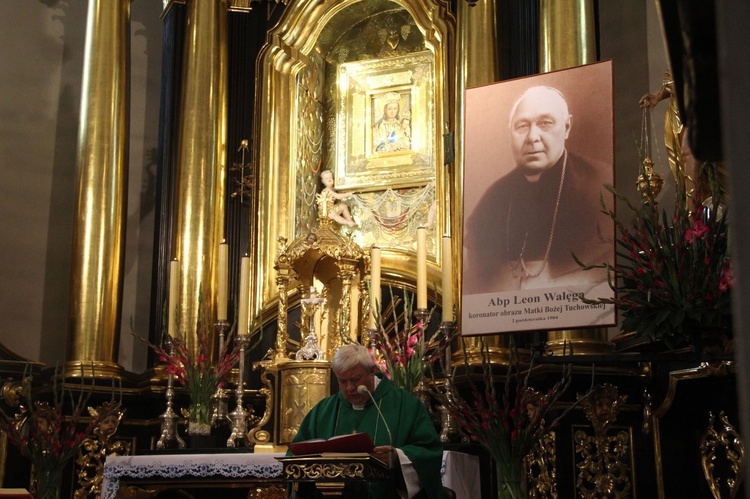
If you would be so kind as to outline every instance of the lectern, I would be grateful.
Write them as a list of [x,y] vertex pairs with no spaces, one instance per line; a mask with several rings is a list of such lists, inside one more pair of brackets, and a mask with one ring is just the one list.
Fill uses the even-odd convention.
[[322,495],[334,497],[342,496],[347,485],[354,486],[376,482],[385,483],[388,492],[387,497],[395,497],[396,483],[398,467],[392,468],[385,463],[367,454],[361,453],[356,454],[316,455],[277,457],[283,467],[282,478],[285,485],[290,492],[289,498],[296,498],[298,486],[304,483],[312,483]]

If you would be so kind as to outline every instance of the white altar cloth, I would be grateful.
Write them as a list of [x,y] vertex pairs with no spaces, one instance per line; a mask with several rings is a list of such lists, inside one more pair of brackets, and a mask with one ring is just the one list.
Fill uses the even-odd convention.
[[223,476],[230,478],[254,478],[265,479],[280,478],[282,474],[282,464],[274,458],[285,455],[277,453],[229,453],[225,454],[161,454],[130,456],[108,456],[104,465],[101,499],[114,499],[117,495],[120,479],[124,477],[135,478],[148,478],[152,477],[171,478]]
[[[218,453],[214,454],[158,454],[131,456],[108,456],[104,465],[101,499],[116,499],[121,478],[171,478],[223,476],[229,478],[237,478],[280,479],[282,475],[282,464],[275,458],[286,455],[278,453]],[[444,451],[441,470],[443,484],[456,492],[457,499],[475,499],[481,496],[481,487],[479,465],[479,457],[455,451]]]

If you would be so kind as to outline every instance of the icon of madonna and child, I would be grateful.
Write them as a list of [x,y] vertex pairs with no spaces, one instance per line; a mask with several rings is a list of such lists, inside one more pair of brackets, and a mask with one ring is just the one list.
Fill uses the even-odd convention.
[[397,92],[389,92],[373,98],[373,117],[377,116],[380,109],[382,109],[382,116],[372,125],[372,142],[373,154],[407,151],[411,149],[411,114],[408,94],[403,95]]

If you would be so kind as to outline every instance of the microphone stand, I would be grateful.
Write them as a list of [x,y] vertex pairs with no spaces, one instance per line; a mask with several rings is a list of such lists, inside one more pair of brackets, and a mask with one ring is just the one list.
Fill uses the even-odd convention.
[[388,467],[391,468],[393,467],[392,458],[393,450],[394,452],[392,434],[388,424],[384,416],[369,389],[364,385],[360,385],[357,389],[358,393],[362,394],[367,393],[377,411],[379,416],[382,420],[387,431],[389,439],[389,446],[390,448],[388,454]]

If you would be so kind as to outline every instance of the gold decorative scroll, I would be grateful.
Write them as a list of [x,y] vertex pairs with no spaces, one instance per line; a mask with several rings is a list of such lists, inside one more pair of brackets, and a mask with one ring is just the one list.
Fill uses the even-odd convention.
[[526,464],[528,484],[527,491],[528,499],[536,499],[549,498],[556,499],[558,496],[556,478],[556,454],[555,450],[556,440],[556,432],[549,432],[540,439],[526,458]]
[[[719,499],[723,497],[735,498],[744,479],[744,449],[742,438],[722,410],[719,414],[719,424],[717,425],[713,413],[709,411],[709,420],[708,427],[701,439],[700,445],[701,463],[705,478],[714,498]],[[728,497],[724,492],[728,492]]]
[[633,482],[631,457],[632,453],[632,435],[629,429],[610,431],[612,424],[616,421],[620,407],[627,399],[626,395],[619,395],[617,387],[607,383],[596,386],[588,397],[578,396],[587,418],[593,426],[593,435],[586,429],[574,430],[575,464],[578,473],[576,479],[577,496],[589,499],[601,497],[620,498],[624,499],[630,497]]
[[327,463],[313,463],[311,464],[290,464],[285,469],[286,477],[297,479],[303,478],[314,479],[353,478],[363,478],[364,465],[360,463],[349,463],[345,464]]

